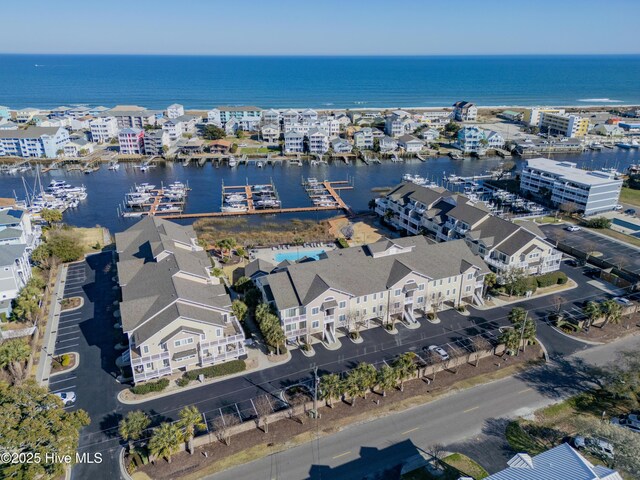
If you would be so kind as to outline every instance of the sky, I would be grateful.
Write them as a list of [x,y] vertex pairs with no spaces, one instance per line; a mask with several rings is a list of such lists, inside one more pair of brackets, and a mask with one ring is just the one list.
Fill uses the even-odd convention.
[[2,38],[0,53],[238,55],[468,55],[549,54],[638,54],[640,50],[637,22],[640,17],[640,0],[314,0],[110,0],[104,3],[93,0],[22,0],[5,3],[2,7]]

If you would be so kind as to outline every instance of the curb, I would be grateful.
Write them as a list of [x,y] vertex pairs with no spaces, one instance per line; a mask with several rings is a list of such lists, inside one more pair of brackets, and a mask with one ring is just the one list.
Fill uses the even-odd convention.
[[124,465],[124,457],[125,449],[120,447],[120,451],[118,455],[118,464],[120,471],[121,478],[127,480],[132,480],[132,478],[128,473]]
[[78,352],[66,352],[66,354],[74,354],[76,358],[76,362],[74,366],[72,368],[50,374],[49,378],[55,377],[55,376],[72,372],[76,369],[77,369],[80,363],[80,356]]
[[234,378],[249,374],[276,366],[285,364],[291,360],[292,356],[290,351],[287,351],[288,355],[286,360],[278,362],[270,362],[270,364],[257,367],[253,369],[240,372],[222,377],[215,378],[204,383],[197,383],[184,387],[180,387],[176,390],[171,391],[148,396],[140,399],[135,399],[131,400],[122,398],[123,395],[129,388],[122,389],[116,396],[117,401],[125,405],[136,405],[145,403],[154,400],[185,392],[191,390],[203,387]]
[[73,296],[71,297],[67,297],[63,299],[66,299],[79,298],[81,301],[79,306],[67,309],[61,309],[60,313],[61,315],[81,309],[84,305],[84,297],[78,296]]
[[572,336],[564,332],[556,327],[552,325],[549,325],[553,330],[562,335],[573,340],[589,345],[595,346],[600,345],[604,345],[608,342],[601,342],[591,341],[575,337]]
[[540,340],[536,335],[535,339],[536,341],[540,346],[542,350],[545,362],[547,362],[549,361],[549,357],[548,352],[546,347]]
[[515,304],[520,302],[534,300],[548,296],[558,294],[578,288],[579,284],[569,277],[568,277],[574,284],[572,286],[551,292],[549,292],[539,295],[533,295],[527,298],[522,298],[515,300],[502,303],[499,305],[494,305],[490,307],[473,306],[476,310],[483,311],[492,310],[490,309],[499,308]]

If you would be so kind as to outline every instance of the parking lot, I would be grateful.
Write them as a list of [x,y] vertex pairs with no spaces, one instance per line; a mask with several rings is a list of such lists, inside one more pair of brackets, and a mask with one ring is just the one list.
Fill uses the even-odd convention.
[[582,252],[598,252],[593,256],[600,260],[624,269],[635,274],[640,275],[640,249],[589,231],[584,228],[578,231],[572,232],[565,230],[564,225],[544,225],[540,227],[553,244],[558,240],[563,244]]

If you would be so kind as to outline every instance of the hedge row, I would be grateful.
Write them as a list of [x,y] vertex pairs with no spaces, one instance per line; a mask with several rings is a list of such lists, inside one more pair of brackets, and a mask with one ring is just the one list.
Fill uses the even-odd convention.
[[162,391],[169,386],[169,379],[163,378],[154,382],[147,382],[143,384],[137,385],[131,388],[132,393],[141,395],[153,392],[158,392]]
[[567,275],[563,272],[559,271],[551,272],[546,274],[536,277],[537,282],[537,286],[541,288],[550,286],[555,285],[561,285],[566,283],[568,279]]
[[242,372],[246,369],[246,363],[242,360],[231,360],[233,361],[225,362],[220,364],[189,371],[183,374],[183,378],[190,380],[194,380],[198,379],[199,375],[204,375],[205,378],[210,378]]

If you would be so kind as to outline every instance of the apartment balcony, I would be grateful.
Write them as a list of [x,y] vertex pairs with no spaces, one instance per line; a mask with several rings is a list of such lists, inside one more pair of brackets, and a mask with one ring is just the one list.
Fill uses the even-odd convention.
[[336,321],[335,320],[335,316],[333,315],[327,315],[323,317],[323,319],[324,323],[328,323]]
[[305,328],[303,329],[297,329],[286,331],[285,332],[285,336],[289,339],[290,339],[302,336],[307,335],[308,331],[309,330]]
[[134,356],[134,353],[131,357],[131,367],[140,366],[144,366],[144,364],[151,362],[161,362],[166,359],[170,359],[170,352],[163,352],[158,354],[148,355],[142,357]]
[[299,323],[301,321],[307,321],[307,317],[305,313],[304,315],[300,315],[293,317],[285,318],[282,323],[286,326],[286,325],[295,323]]
[[169,366],[158,369],[150,370],[144,370],[140,372],[136,372],[135,368],[133,369],[134,383],[150,380],[164,376],[172,374],[172,368]]
[[201,365],[209,365],[221,363],[229,360],[233,360],[238,358],[241,356],[246,354],[246,349],[242,346],[238,348],[226,351],[220,354],[214,355],[201,356]]
[[487,264],[499,270],[506,270],[511,268],[515,268],[528,269],[529,267],[528,262],[517,262],[507,263],[497,259],[486,256],[484,260]]
[[448,233],[446,234],[439,231],[436,235],[436,239],[445,242],[451,240],[452,238]]
[[200,342],[200,348],[205,349],[223,345],[228,345],[236,343],[240,343],[244,344],[245,338],[244,334],[237,334],[235,335],[231,335],[220,338],[215,340],[205,341]]

